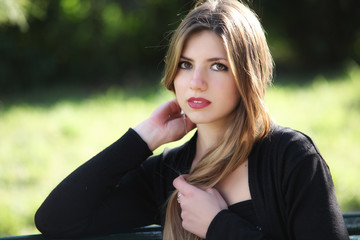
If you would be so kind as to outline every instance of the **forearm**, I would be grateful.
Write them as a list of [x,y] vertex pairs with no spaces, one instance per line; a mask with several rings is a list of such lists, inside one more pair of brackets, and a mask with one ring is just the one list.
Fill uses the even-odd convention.
[[35,220],[37,226],[41,232],[52,231],[60,232],[71,228],[80,228],[84,227],[91,216],[101,204],[108,194],[120,180],[122,175],[134,168],[152,154],[146,144],[133,130],[129,130],[124,136],[103,151],[81,166],[72,173],[59,184],[51,193],[36,213]]

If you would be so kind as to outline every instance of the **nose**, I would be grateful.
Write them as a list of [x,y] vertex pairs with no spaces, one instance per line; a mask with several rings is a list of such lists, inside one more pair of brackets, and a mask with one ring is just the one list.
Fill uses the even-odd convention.
[[192,77],[190,83],[190,87],[192,90],[199,91],[204,91],[207,89],[206,72],[205,70],[201,68],[196,68],[198,69],[194,69]]

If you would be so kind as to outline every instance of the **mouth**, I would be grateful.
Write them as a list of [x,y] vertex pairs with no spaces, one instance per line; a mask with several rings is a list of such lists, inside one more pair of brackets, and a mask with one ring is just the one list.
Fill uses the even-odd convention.
[[204,98],[198,98],[192,97],[188,99],[188,104],[191,108],[196,109],[201,109],[206,107],[210,105],[211,103],[210,101]]

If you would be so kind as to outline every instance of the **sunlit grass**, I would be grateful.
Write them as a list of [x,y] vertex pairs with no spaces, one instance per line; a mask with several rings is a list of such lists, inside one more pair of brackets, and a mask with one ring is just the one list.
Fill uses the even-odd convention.
[[[155,91],[151,96],[125,94],[122,89],[112,88],[104,92],[90,95],[80,100],[63,99],[47,104],[27,104],[19,102],[15,104],[3,104],[0,110],[0,162],[1,166],[0,183],[0,236],[38,233],[33,225],[33,214],[51,190],[61,180],[78,166],[120,137],[129,127],[133,127],[152,112],[160,104],[172,98],[172,94],[162,90]],[[267,105],[275,121],[279,124],[301,130],[313,138],[327,162],[332,172],[339,201],[343,211],[360,211],[360,182],[357,176],[360,169],[360,145],[360,96],[357,92],[360,88],[360,68],[353,67],[346,75],[330,81],[322,76],[317,76],[311,84],[295,85],[284,85],[276,84],[268,90]]]

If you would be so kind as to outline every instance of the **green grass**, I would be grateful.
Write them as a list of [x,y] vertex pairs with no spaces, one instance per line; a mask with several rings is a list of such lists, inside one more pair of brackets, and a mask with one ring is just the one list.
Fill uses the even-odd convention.
[[[106,91],[88,94],[83,91],[77,95],[73,92],[61,94],[57,91],[20,97],[12,100],[0,99],[0,163],[1,167],[0,182],[0,236],[38,233],[33,224],[33,215],[41,203],[55,185],[78,166],[121,136],[128,128],[134,126],[149,115],[159,104],[172,98],[172,94],[162,90],[153,89],[140,93],[135,91],[130,94],[118,88],[111,88]],[[338,198],[343,212],[360,211],[360,182],[357,175],[360,169],[360,147],[360,93],[360,69],[354,66],[344,75],[331,80],[318,75],[311,83],[299,84],[276,84],[269,89],[267,99],[268,108],[277,123],[303,131],[314,139],[332,171]]]

